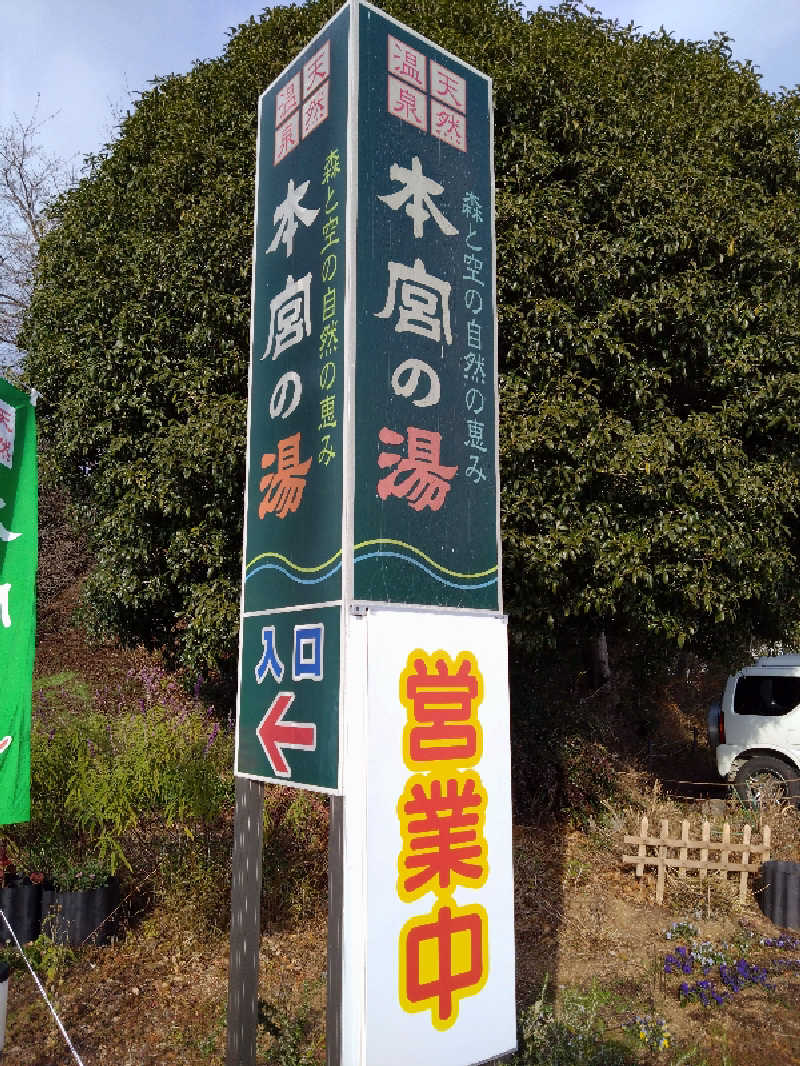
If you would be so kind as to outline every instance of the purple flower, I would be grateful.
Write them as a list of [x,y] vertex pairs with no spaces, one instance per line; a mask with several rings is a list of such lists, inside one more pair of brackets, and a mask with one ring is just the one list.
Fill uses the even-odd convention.
[[205,746],[204,755],[207,755],[211,747],[219,733],[220,729],[219,724],[215,722],[209,735]]
[[664,973],[671,973],[676,969],[687,975],[692,974],[693,963],[693,959],[691,955],[685,947],[678,947],[675,954],[670,954],[666,956],[664,967]]

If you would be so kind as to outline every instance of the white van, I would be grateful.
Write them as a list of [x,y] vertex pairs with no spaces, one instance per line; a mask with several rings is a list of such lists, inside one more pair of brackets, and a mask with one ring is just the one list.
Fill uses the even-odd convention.
[[708,741],[715,751],[718,771],[722,777],[732,780],[742,803],[755,808],[768,793],[777,798],[792,800],[800,806],[800,655],[781,655],[761,658],[728,679],[722,700],[713,702],[708,717]]

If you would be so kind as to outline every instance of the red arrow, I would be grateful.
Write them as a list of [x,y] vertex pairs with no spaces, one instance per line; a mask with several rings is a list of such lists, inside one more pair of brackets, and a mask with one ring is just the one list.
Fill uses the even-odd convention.
[[0,741],[0,754],[8,748],[12,742],[12,736],[4,736]]
[[291,770],[283,754],[282,748],[288,748],[312,751],[316,749],[316,725],[307,723],[283,722],[284,717],[294,701],[294,693],[282,692],[276,696],[256,730],[258,738],[275,774],[282,777],[291,777]]

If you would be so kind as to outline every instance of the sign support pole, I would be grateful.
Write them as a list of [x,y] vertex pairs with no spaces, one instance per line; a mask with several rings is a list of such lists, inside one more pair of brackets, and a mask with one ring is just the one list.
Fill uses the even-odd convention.
[[262,873],[263,815],[263,783],[237,776],[235,780],[234,842],[231,905],[230,960],[227,1014],[227,1049],[226,1066],[256,1066],[256,1038],[258,1018],[258,982],[260,931],[260,904]]
[[328,865],[328,926],[327,971],[326,1066],[341,1066],[342,1034],[342,972],[343,950],[343,850],[344,796],[332,796],[330,802]]

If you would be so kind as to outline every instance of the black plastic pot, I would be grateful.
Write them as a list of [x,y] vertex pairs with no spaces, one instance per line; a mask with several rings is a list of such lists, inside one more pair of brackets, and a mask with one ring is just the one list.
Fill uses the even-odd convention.
[[[27,943],[38,938],[41,926],[41,903],[42,889],[41,885],[31,883],[29,879],[21,877],[15,877],[10,884],[0,889],[0,906],[8,919],[20,943]],[[8,944],[12,939],[5,922],[0,919],[0,940]]]
[[774,860],[762,863],[760,874],[760,890],[757,895],[761,910],[775,925],[787,928],[800,929],[800,863]]
[[78,891],[59,891],[46,888],[42,895],[42,918],[46,931],[55,943],[79,946],[85,943],[100,945],[107,944],[116,933],[117,923],[116,909],[119,903],[120,893],[118,880],[114,877],[104,886],[93,889]]

